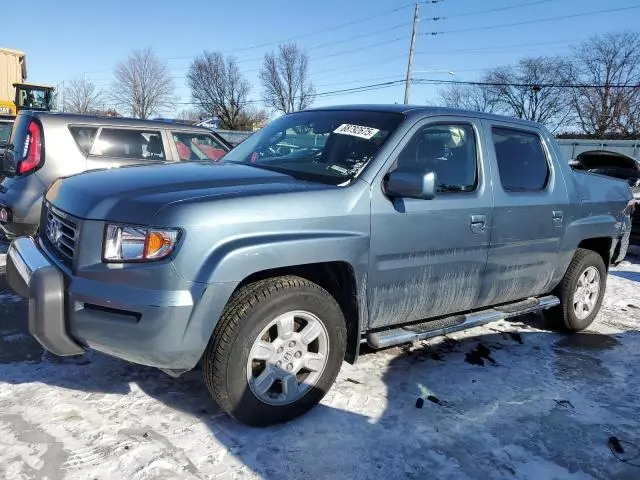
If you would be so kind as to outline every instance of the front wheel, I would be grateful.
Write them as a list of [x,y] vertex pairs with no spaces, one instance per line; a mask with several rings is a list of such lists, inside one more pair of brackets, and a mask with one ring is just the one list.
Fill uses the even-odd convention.
[[319,402],[332,385],[339,371],[346,350],[346,325],[341,309],[333,297],[325,290],[313,283],[295,276],[286,276],[259,281],[241,288],[232,296],[204,353],[203,370],[206,385],[219,406],[239,421],[252,426],[263,426],[288,421],[306,412]]
[[583,249],[578,249],[575,254],[563,279],[557,290],[557,294],[561,301],[560,305],[546,312],[546,317],[554,328],[561,330],[574,332],[584,330],[593,322],[600,310],[604,296],[607,276],[607,271],[602,257],[594,251]]

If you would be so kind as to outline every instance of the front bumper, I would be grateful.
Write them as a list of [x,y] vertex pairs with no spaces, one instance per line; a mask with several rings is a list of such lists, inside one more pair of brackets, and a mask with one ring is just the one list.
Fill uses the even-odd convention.
[[56,355],[65,356],[81,354],[84,350],[78,343],[67,334],[65,322],[65,292],[64,279],[60,271],[41,253],[32,239],[28,237],[22,237],[11,243],[7,255],[6,276],[10,287],[18,294],[29,299],[29,305],[28,324],[30,333],[48,350]]
[[[204,284],[182,281],[177,289],[167,290],[151,289],[148,282],[140,282],[135,285],[126,284],[125,279],[132,279],[126,271],[109,266],[111,274],[117,274],[116,281],[104,272],[91,278],[80,277],[57,265],[47,248],[28,237],[21,237],[10,244],[7,259],[7,279],[12,289],[18,294],[29,299],[29,330],[46,349],[58,355],[76,355],[89,348],[132,362],[177,372],[187,371],[194,367],[200,359],[222,310],[233,290],[234,284]],[[153,270],[156,275],[169,276],[176,269],[168,262],[159,270]]]

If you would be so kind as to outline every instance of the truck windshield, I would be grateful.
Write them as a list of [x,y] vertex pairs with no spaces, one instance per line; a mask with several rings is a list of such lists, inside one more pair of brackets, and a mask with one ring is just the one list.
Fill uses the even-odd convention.
[[253,134],[224,157],[222,161],[246,164],[287,174],[300,179],[336,185],[345,184],[357,176],[368,164],[390,135],[405,118],[402,114],[386,112],[358,111],[319,110],[296,113],[284,116],[274,121],[263,129]]
[[52,102],[52,94],[49,88],[33,86],[18,86],[17,91],[18,105],[19,109],[23,109],[45,111],[52,110],[53,107]]

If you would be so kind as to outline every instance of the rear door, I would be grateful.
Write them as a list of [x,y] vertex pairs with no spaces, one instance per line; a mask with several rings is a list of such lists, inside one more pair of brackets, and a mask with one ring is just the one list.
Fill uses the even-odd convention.
[[560,244],[566,229],[565,214],[568,218],[568,195],[561,172],[555,170],[551,154],[552,150],[538,130],[530,127],[486,120],[484,124],[491,152],[490,159],[493,166],[495,207],[487,267],[481,296],[483,305],[490,305],[522,299],[547,292],[558,260]]
[[171,157],[165,146],[162,129],[124,128],[103,126],[99,130],[96,138],[93,142],[87,160],[87,169],[110,168],[129,165],[155,163],[163,163],[170,161]]

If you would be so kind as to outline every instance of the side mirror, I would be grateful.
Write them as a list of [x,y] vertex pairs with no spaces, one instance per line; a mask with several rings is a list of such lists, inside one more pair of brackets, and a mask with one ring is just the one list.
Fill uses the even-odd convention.
[[395,170],[387,175],[384,185],[384,190],[387,195],[391,197],[401,197],[428,200],[435,198],[436,184],[436,173],[429,171],[425,172],[401,170]]

